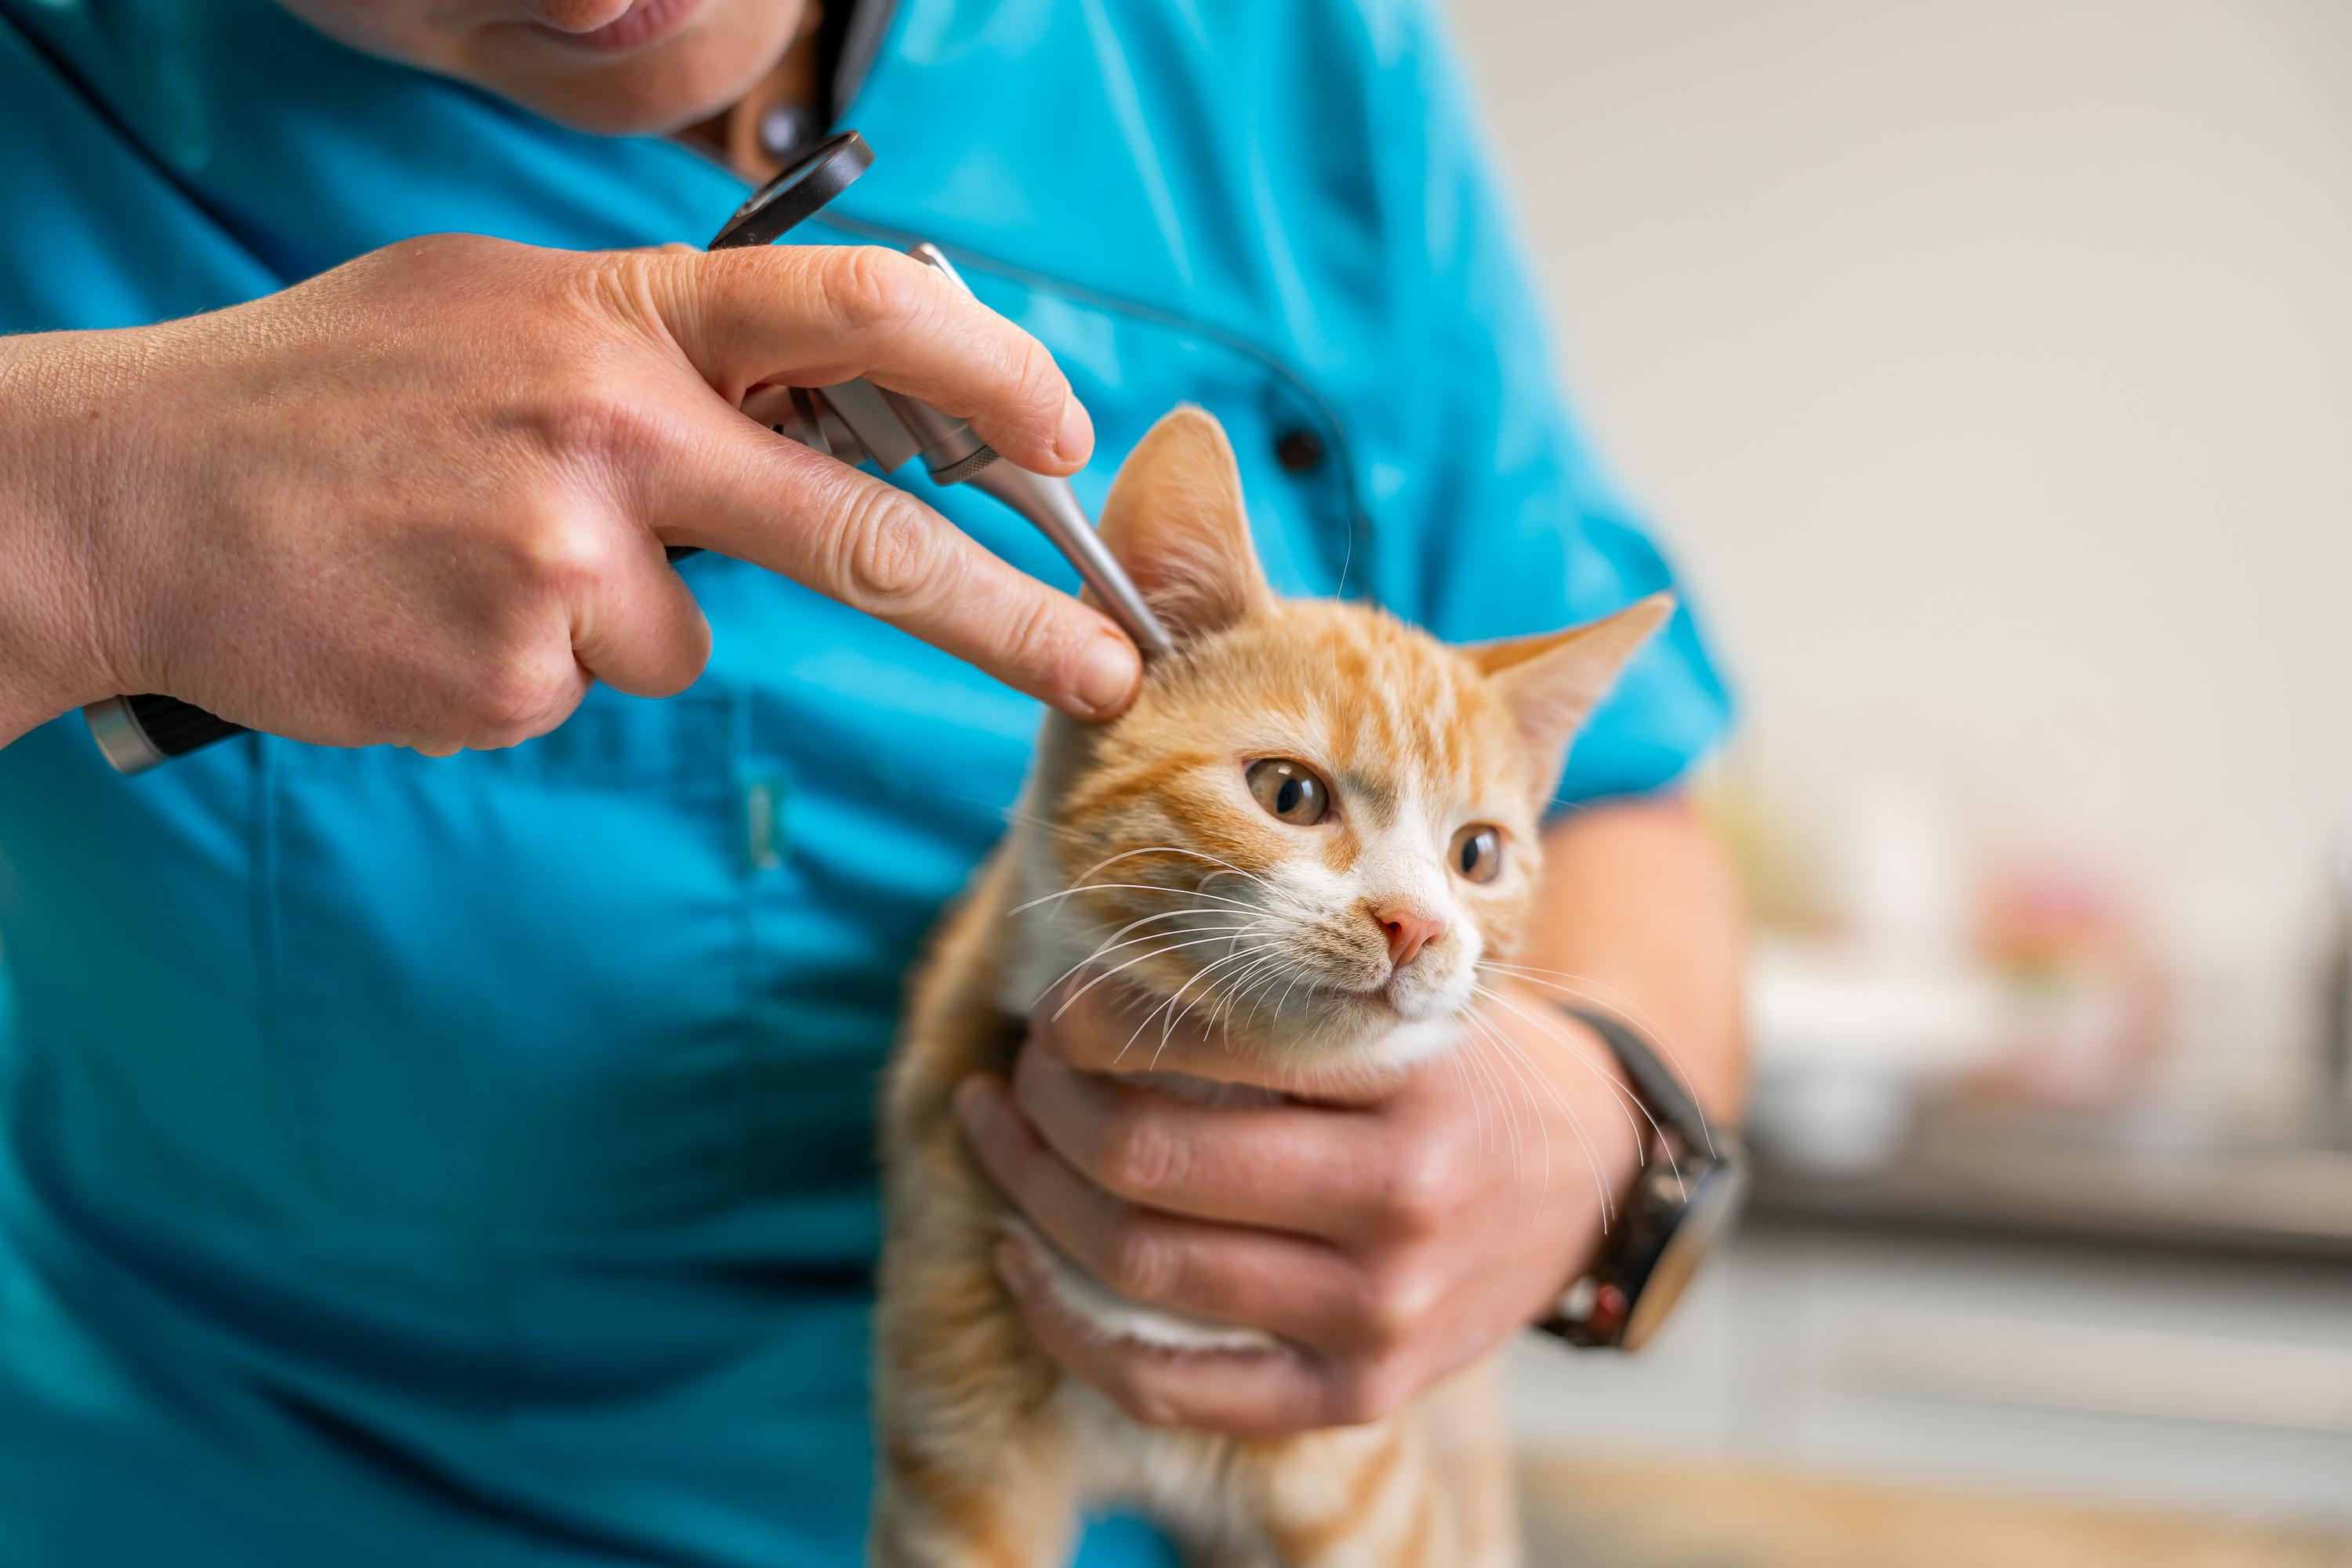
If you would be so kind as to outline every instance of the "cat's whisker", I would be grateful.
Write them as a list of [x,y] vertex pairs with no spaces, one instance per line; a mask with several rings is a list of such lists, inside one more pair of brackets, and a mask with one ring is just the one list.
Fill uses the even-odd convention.
[[1158,884],[1111,883],[1076,885],[1028,900],[1007,910],[1007,917],[1020,914],[1041,905],[1085,892],[1132,890],[1177,895],[1260,912],[1260,907],[1244,900],[1227,898],[1221,895],[1201,893],[1195,889],[1177,888]]
[[1276,1010],[1277,1017],[1288,1004],[1291,994],[1305,974],[1304,968],[1295,968],[1289,983],[1286,985],[1282,996],[1276,1005]]
[[1108,950],[1129,932],[1166,921],[1200,920],[1214,921],[1225,926],[1239,926],[1261,923],[1250,916],[1238,911],[1230,911],[1210,909],[1181,908],[1174,910],[1160,911],[1130,921],[1108,935],[1095,952],[1080,962],[1080,967]]
[[[1255,1028],[1262,1007],[1273,985],[1283,978],[1286,966],[1276,957],[1261,961],[1262,973],[1250,983],[1249,993],[1252,996],[1250,1014],[1247,1027]],[[1273,1010],[1273,1017],[1278,1024],[1282,1016],[1279,1002]]]
[[[1497,1059],[1500,1066],[1509,1071],[1523,1089],[1527,1090],[1532,1105],[1534,1085],[1530,1083],[1527,1070],[1522,1065],[1525,1059],[1519,1053],[1512,1049],[1508,1041],[1496,1033],[1494,1039],[1510,1054]],[[1552,1170],[1551,1138],[1545,1137],[1540,1140],[1543,1150],[1543,1178],[1538,1198],[1538,1214],[1548,1202]],[[1568,1109],[1554,1089],[1552,1097],[1566,1110],[1572,1126],[1576,1121],[1573,1110]],[[1547,1083],[1542,1086],[1549,1089],[1554,1088]],[[1540,1108],[1537,1107],[1538,1117],[1540,1121]],[[1524,1171],[1517,1173],[1523,1178]]]
[[[1191,986],[1222,965],[1273,950],[1279,944],[1270,942],[1223,956],[1204,966],[1185,981],[1175,993],[1157,1005],[1144,1016],[1118,1055],[1121,1058],[1141,1034],[1161,1012],[1171,1009]],[[1155,1049],[1151,1064],[1154,1068],[1170,1037],[1169,1032],[1163,1031],[1160,1045]]]
[[[1474,1080],[1494,1094],[1496,1118],[1500,1120],[1506,1117],[1507,1109],[1502,1101],[1499,1080],[1495,1078],[1489,1066],[1483,1058],[1475,1038],[1461,1041],[1460,1049],[1465,1069]],[[1482,1145],[1482,1157],[1491,1152],[1490,1149]],[[1507,1137],[1509,1130],[1507,1121],[1502,1136]]]
[[1136,847],[1108,858],[1088,868],[1072,880],[1082,885],[1093,874],[1126,859],[1150,854],[1175,854],[1202,860],[1255,881],[1265,883],[1265,879],[1217,857],[1184,847],[1159,845]]
[[1440,1056],[1471,1103],[1475,1126],[1477,1133],[1479,1157],[1483,1162],[1487,1152],[1487,1133],[1483,1101],[1475,1091],[1475,1086],[1463,1067],[1460,1051],[1445,1051]]
[[[1472,989],[1520,1016],[1566,1049],[1600,1081],[1610,1089],[1622,1110],[1628,1107],[1638,1111],[1657,1140],[1657,1147],[1664,1152],[1679,1188],[1687,1195],[1687,1188],[1665,1131],[1646,1104],[1607,1072],[1588,1053],[1546,1021],[1522,1009],[1498,991],[1474,984]],[[1639,1148],[1639,1163],[1647,1164],[1647,1143],[1638,1124],[1633,1124]]]
[[[1171,1009],[1175,1001],[1194,984],[1205,979],[1214,970],[1237,959],[1270,951],[1278,944],[1265,943],[1240,953],[1231,953],[1202,968],[1184,983],[1164,1005]],[[1163,1023],[1160,1045],[1155,1050],[1153,1063],[1155,1068],[1159,1056],[1169,1043],[1175,1029],[1201,1000],[1197,996],[1192,1004],[1188,1004],[1181,1014],[1171,1011],[1169,1018]]]
[[1096,975],[1070,995],[1051,1017],[1056,1021],[1080,998],[1096,986],[1137,964],[1168,952],[1213,942],[1232,940],[1228,935],[1197,938],[1155,949]]
[[1659,1127],[1644,1104],[1601,1065],[1594,1056],[1564,1033],[1550,1020],[1526,1012],[1500,991],[1473,982],[1472,993],[1503,1006],[1535,1027],[1570,1054],[1608,1089],[1638,1141],[1641,1137],[1641,1128],[1633,1120],[1636,1112],[1648,1121],[1654,1131]]
[[[1083,837],[1079,830],[1055,822],[1039,815],[1020,809],[1016,804],[999,807],[999,814],[1010,823],[1016,822],[1062,837],[1075,838]],[[951,795],[951,798],[978,801],[981,797],[966,795]]]
[[1220,980],[1206,994],[1210,1005],[1204,1019],[1203,1032],[1215,1032],[1226,1027],[1230,1022],[1232,1006],[1236,1004],[1244,984],[1271,960],[1262,955],[1234,973]]
[[[1113,970],[1097,974],[1096,979],[1105,978],[1108,974],[1185,946],[1202,945],[1201,942],[1176,942],[1166,939],[1194,934],[1189,931],[1157,932],[1150,939],[1161,943]],[[1039,1005],[1059,986],[1063,986],[1086,971],[1086,964],[1082,963],[1066,970],[1040,993]],[[1055,1020],[1095,983],[1091,980],[1073,993],[1066,991],[1063,1000],[1052,1016]],[[1220,932],[1204,939],[1209,942],[1232,940],[1230,933]]]
[[1521,1063],[1537,1084],[1545,1088],[1563,1114],[1592,1176],[1601,1215],[1602,1235],[1608,1234],[1617,1219],[1617,1202],[1607,1180],[1598,1146],[1580,1117],[1539,1067],[1517,1046],[1494,1020],[1475,1014],[1469,1015],[1481,1033]]
[[1527,1068],[1566,1118],[1592,1167],[1601,1205],[1604,1234],[1615,1216],[1616,1201],[1604,1178],[1598,1146],[1581,1117],[1555,1081],[1526,1050],[1492,1019],[1481,1019],[1496,1042]]
[[[1181,996],[1184,991],[1212,970],[1233,960],[1267,951],[1274,943],[1262,943],[1240,952],[1231,952],[1199,969],[1180,986],[1176,995]],[[1155,1016],[1175,998],[1171,997],[1161,1001],[1147,1013],[1114,1058],[1114,1061],[1123,1058],[1127,1050],[1132,1047]]]
[[1525,1163],[1519,1121],[1512,1112],[1511,1097],[1497,1068],[1474,1044],[1467,1058],[1473,1067],[1486,1077],[1494,1092],[1505,1135],[1511,1152],[1515,1174],[1523,1174]]
[[[1222,925],[1208,925],[1150,932],[1122,942],[1108,940],[1056,976],[1040,991],[1041,997],[1111,952],[1141,943],[1172,937],[1190,936],[1223,931],[1236,936],[1246,933],[1256,922],[1238,916],[1225,917],[1232,923]],[[1201,911],[1177,910],[1131,922],[1112,934],[1116,938],[1141,924],[1173,916],[1177,918],[1198,917]]]
[[1120,940],[1129,932],[1162,921],[1192,919],[1213,923],[1175,931],[1154,932],[1135,941],[1150,940],[1161,936],[1202,933],[1214,930],[1244,928],[1260,922],[1243,913],[1210,909],[1181,908],[1156,912],[1129,921],[1107,935],[1093,951],[1063,972],[1045,989],[1056,984],[1110,952],[1133,944]]
[[1261,956],[1232,974],[1223,978],[1204,994],[1210,1007],[1204,1017],[1203,1030],[1213,1032],[1221,1027],[1225,1017],[1227,1005],[1238,994],[1237,987],[1268,961]]
[[[1266,1005],[1276,986],[1293,967],[1277,956],[1265,962],[1264,973],[1250,984],[1251,1008],[1248,1027],[1255,1030],[1261,1009]],[[1278,1025],[1283,1017],[1280,1000],[1276,998],[1269,1016]]]
[[1618,990],[1591,977],[1560,971],[1486,960],[1483,967],[1589,1002],[1640,1029],[1656,1047],[1698,1112],[1710,1155],[1716,1152],[1712,1130],[1696,1088],[1674,1047],[1671,1037],[1639,1005]]

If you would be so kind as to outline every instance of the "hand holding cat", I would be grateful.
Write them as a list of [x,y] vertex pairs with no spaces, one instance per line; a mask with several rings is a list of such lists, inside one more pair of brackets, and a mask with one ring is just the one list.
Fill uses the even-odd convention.
[[[1023,1243],[1001,1243],[997,1262],[1034,1335],[1055,1359],[1144,1423],[1265,1436],[1379,1418],[1537,1317],[1590,1257],[1601,1236],[1601,1183],[1614,1195],[1630,1183],[1639,1145],[1606,1050],[1537,994],[1507,995],[1457,1047],[1359,1094],[1308,1101],[1256,1095],[1204,1103],[1106,1075],[1136,1068],[1135,1020],[1098,986],[1055,1020],[1040,1010],[1011,1084],[975,1078],[958,1098],[967,1132],[985,1166],[1040,1232],[1122,1297],[1273,1334],[1278,1352],[1180,1353],[1109,1340],[1074,1319],[1045,1291]],[[1152,1026],[1159,1068],[1232,1082],[1243,1056],[1193,1026],[1161,1045]]]

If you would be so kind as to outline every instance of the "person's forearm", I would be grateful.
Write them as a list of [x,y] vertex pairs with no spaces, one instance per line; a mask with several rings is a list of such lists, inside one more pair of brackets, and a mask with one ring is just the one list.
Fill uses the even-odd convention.
[[1519,963],[1555,973],[1542,977],[1584,996],[1549,994],[1617,1014],[1656,1040],[1687,1078],[1710,1118],[1736,1122],[1744,1109],[1748,1079],[1740,994],[1741,921],[1736,887],[1720,849],[1685,801],[1664,799],[1612,803],[1569,814],[1547,829],[1544,887]]
[[[98,450],[106,434],[104,398],[90,388],[100,380],[103,333],[58,333],[0,338],[0,746],[72,707],[110,694],[83,540],[90,522],[77,504],[78,478],[105,462]],[[75,370],[85,361],[90,365],[87,384]]]

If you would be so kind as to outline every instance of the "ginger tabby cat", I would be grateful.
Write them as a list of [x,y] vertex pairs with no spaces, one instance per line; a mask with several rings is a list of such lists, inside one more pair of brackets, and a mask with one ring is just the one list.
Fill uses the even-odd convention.
[[1062,1306],[1102,1333],[1178,1352],[1246,1354],[1268,1342],[1259,1331],[1127,1302],[1051,1247],[1013,1213],[965,1147],[950,1107],[957,1085],[974,1072],[1010,1075],[1031,1009],[1090,983],[1120,986],[1157,1006],[1133,1047],[1139,1074],[1183,1008],[1222,1018],[1258,1090],[1159,1076],[1171,1093],[1307,1093],[1450,1050],[1485,963],[1508,959],[1540,873],[1538,826],[1574,731],[1672,605],[1661,595],[1580,629],[1454,648],[1370,606],[1276,598],[1257,564],[1231,450],[1213,418],[1188,406],[1155,426],[1119,472],[1101,530],[1178,641],[1126,715],[1099,727],[1050,716],[1015,826],[942,931],[914,987],[882,1108],[887,1215],[877,1327],[878,1479],[869,1560],[880,1568],[1057,1568],[1068,1561],[1081,1506],[1110,1500],[1142,1509],[1213,1568],[1510,1568],[1518,1562],[1507,1450],[1487,1363],[1454,1375],[1379,1422],[1268,1439],[1145,1427],[1054,1365],[1029,1338],[991,1261],[998,1245],[1024,1247]]

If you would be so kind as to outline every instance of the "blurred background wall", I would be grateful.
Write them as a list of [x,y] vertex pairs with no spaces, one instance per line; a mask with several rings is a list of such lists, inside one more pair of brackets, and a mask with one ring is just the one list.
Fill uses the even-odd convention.
[[2179,991],[2178,1028],[2255,1071],[2250,1052],[2305,1045],[2325,861],[2352,816],[2352,7],[2338,0],[1452,0],[1462,38],[1551,305],[1570,388],[1609,462],[1678,549],[1705,599],[1748,704],[1737,765],[1833,881],[1858,790],[1903,789],[1970,860],[2063,851],[2122,887],[2153,928]]
[[1539,1563],[2352,1564],[2352,5],[2343,0],[1450,0],[1558,331],[1563,373],[1599,448],[1686,566],[1744,696],[1747,722],[1711,785],[1761,917],[1750,988],[1759,1066],[1757,1209],[1740,1239],[1647,1351],[1620,1361],[1522,1346],[1512,1370]]

